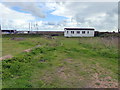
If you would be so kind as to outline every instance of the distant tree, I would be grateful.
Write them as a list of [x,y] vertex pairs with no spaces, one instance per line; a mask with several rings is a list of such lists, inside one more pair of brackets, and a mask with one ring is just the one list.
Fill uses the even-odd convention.
[[118,33],[120,33],[120,29],[118,29]]
[[112,32],[115,33],[115,31]]

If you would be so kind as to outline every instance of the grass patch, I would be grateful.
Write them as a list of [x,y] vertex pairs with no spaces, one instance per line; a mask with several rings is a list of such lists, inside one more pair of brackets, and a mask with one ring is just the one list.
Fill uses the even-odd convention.
[[[17,36],[16,34],[16,37],[22,37],[26,38],[25,40],[21,41],[12,41],[8,38],[14,37],[12,36],[3,36],[3,50],[7,50],[8,48],[8,52],[4,52],[4,55],[10,54],[10,53],[14,55],[13,59],[9,59],[2,61],[3,67],[3,88],[82,88],[86,87],[91,83],[92,79],[92,75],[96,74],[94,73],[98,73],[100,74],[99,78],[103,78],[106,76],[110,76],[112,79],[109,81],[116,80],[117,83],[118,77],[118,62],[117,60],[118,56],[117,49],[116,45],[112,44],[113,45],[106,45],[101,41],[106,41],[100,38],[73,38],[55,37],[55,39],[47,39],[47,38],[36,35],[37,36],[31,35],[23,35]],[[36,48],[31,51],[32,52],[27,52],[21,53],[22,50],[29,47],[33,47],[37,45],[41,45],[41,47]],[[18,52],[17,53],[13,52],[15,50],[14,47],[16,47],[18,46],[17,50]],[[11,47],[9,48],[7,45],[8,41]],[[96,81],[96,85],[101,86],[97,83]],[[11,49],[13,49],[12,52],[11,53]],[[114,40],[110,41],[111,42]]]

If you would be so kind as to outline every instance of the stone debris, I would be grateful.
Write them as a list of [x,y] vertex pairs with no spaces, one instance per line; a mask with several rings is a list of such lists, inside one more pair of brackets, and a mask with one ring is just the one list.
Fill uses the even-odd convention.
[[23,51],[25,52],[29,52],[33,49],[27,49],[25,50]]
[[15,38],[11,38],[10,40],[14,40],[18,41],[25,40],[25,38],[21,37],[13,37]]
[[0,60],[10,59],[14,56],[10,55],[5,55],[7,56],[0,57]]
[[36,48],[41,47],[41,45],[38,45],[34,47],[29,49],[24,50],[23,52],[29,52],[33,49]]

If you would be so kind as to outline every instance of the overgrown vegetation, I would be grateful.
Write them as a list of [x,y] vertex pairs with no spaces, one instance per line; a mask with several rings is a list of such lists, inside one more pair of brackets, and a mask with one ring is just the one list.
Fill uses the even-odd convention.
[[[42,46],[34,49],[30,52],[22,52],[21,54],[19,50],[18,52],[20,53],[14,54],[13,52],[14,57],[11,59],[4,60],[2,61],[3,65],[3,88],[72,88],[101,87],[117,87],[118,75],[118,53],[117,38],[98,38],[100,37],[92,38],[67,38],[60,36],[52,38],[54,39],[47,38],[43,36],[37,36],[27,35],[29,36],[22,35],[25,39],[26,40],[18,41],[12,41],[9,39],[13,36],[3,36],[3,50],[7,50],[7,46],[5,42],[6,41],[11,42],[15,42],[13,46],[8,48],[13,49],[15,45],[16,46],[18,46],[18,50],[20,48],[23,50],[19,45],[23,45],[23,47],[32,47],[37,45],[41,45]],[[14,36],[15,37],[22,37],[20,36]],[[5,52],[4,55],[9,53]],[[105,85],[102,84],[105,83]],[[8,43],[11,44],[13,43]]]

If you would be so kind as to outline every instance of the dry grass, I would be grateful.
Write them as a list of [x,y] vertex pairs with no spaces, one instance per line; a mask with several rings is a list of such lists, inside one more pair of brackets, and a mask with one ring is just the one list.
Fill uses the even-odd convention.
[[88,44],[92,45],[93,49],[95,47],[99,47],[100,45],[100,47],[103,46],[105,47],[103,48],[118,48],[118,37],[100,37],[102,38],[98,37],[100,38],[81,38],[80,37],[79,42],[84,44]]

